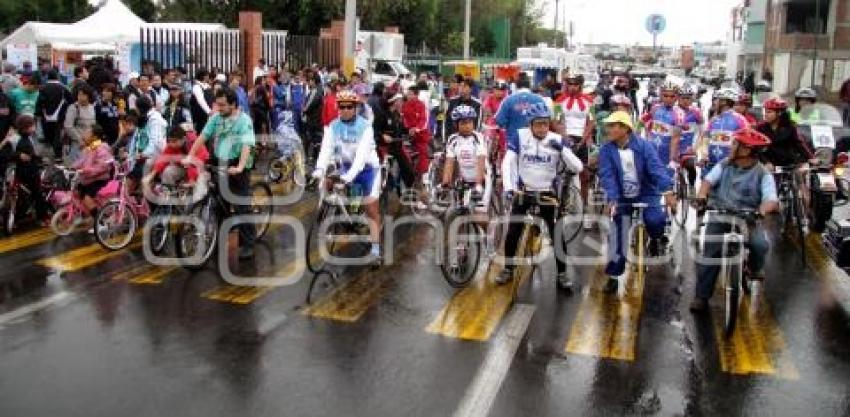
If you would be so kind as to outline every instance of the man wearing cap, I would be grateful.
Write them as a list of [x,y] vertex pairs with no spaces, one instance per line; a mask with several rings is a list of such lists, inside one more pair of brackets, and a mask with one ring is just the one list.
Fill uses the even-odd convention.
[[[731,152],[729,158],[716,165],[708,173],[701,184],[697,200],[703,206],[708,200],[708,206],[718,209],[728,209],[756,211],[762,216],[778,211],[779,207],[776,185],[773,176],[758,160],[758,149],[770,145],[770,138],[757,131],[748,128],[735,131],[732,136]],[[713,293],[720,267],[718,262],[698,262],[695,297],[690,306],[691,311],[698,313],[707,312],[709,299]],[[747,223],[749,255],[749,268],[752,280],[764,280],[763,270],[766,255],[769,250],[769,244],[763,229],[755,224]],[[705,226],[705,244],[701,259],[721,258],[722,249],[722,235],[730,231],[731,227],[728,220],[724,221],[718,218],[709,218]]]
[[630,221],[634,203],[641,203],[649,205],[644,211],[644,219],[650,238],[650,255],[658,256],[663,243],[666,214],[659,202],[663,194],[665,203],[674,211],[676,203],[671,176],[662,164],[653,145],[636,134],[631,115],[621,110],[611,114],[605,121],[606,130],[609,141],[599,149],[599,181],[604,191],[608,207],[607,212],[613,222],[609,235],[609,261],[604,272],[610,277],[605,289],[609,293],[616,293],[619,287],[618,277],[624,273],[626,260],[625,248],[629,239]]

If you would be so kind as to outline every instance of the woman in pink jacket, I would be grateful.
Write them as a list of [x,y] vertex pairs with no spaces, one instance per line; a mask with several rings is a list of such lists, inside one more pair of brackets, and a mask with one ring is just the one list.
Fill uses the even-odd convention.
[[97,206],[96,198],[100,190],[110,182],[113,159],[109,145],[101,140],[103,136],[103,129],[98,125],[94,125],[82,131],[83,147],[80,158],[74,163],[73,168],[77,170],[79,177],[79,183],[77,191],[91,217],[95,218]]

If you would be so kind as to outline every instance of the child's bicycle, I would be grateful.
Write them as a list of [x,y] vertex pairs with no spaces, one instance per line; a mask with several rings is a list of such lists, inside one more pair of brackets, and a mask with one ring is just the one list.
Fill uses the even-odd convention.
[[114,251],[123,249],[130,245],[139,227],[150,215],[150,207],[143,195],[131,195],[127,183],[126,172],[122,172],[116,175],[116,179],[119,183],[118,197],[110,200],[99,209],[95,221],[94,234],[97,242],[106,249]]
[[297,134],[293,131],[286,134],[279,132],[274,135],[277,148],[269,161],[267,169],[267,179],[269,183],[276,183],[293,184],[298,187],[303,188],[307,186],[307,173],[304,152],[302,148],[300,139]]
[[[74,232],[84,221],[88,215],[88,211],[79,195],[77,191],[79,184],[79,175],[77,171],[71,168],[57,167],[58,169],[62,170],[71,183],[70,192],[62,196],[62,201],[57,201],[60,206],[51,218],[50,226],[53,232],[59,236],[67,236]],[[103,206],[118,195],[120,183],[117,179],[113,178],[99,191],[95,200],[99,208]]]

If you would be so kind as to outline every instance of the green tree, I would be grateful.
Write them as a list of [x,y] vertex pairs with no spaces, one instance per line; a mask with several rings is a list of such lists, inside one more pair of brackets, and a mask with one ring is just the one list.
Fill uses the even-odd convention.
[[73,23],[92,13],[93,9],[86,0],[29,0],[25,1],[0,1],[0,32],[11,33],[25,23],[29,21],[38,21],[58,23]]
[[158,6],[151,0],[122,0],[126,6],[138,16],[138,17],[147,22],[152,22],[156,20],[158,16]]

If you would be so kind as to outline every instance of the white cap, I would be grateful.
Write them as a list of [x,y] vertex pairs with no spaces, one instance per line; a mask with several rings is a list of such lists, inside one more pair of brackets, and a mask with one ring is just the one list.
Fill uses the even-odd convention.
[[397,93],[391,97],[388,101],[391,102],[393,102],[399,99],[403,98],[403,95],[399,93]]
[[216,81],[223,83],[225,83],[227,82],[227,78],[225,74],[221,73],[220,73],[216,75]]
[[138,79],[140,75],[138,72],[132,71],[134,72],[130,72],[128,76],[128,79]]

